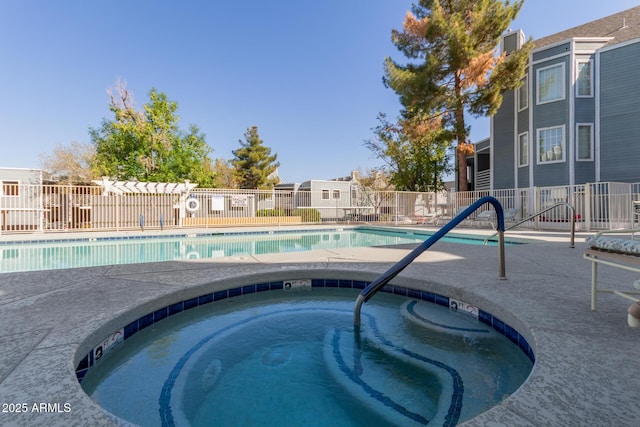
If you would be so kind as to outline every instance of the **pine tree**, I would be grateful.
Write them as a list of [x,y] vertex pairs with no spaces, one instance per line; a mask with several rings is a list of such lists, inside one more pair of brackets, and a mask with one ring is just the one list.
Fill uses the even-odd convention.
[[515,52],[498,54],[496,49],[502,35],[519,12],[524,1],[474,0],[420,0],[405,17],[402,31],[393,30],[392,37],[394,44],[408,59],[416,63],[400,64],[386,58],[384,83],[398,93],[406,115],[411,118],[414,114],[428,114],[441,116],[443,125],[449,128],[457,141],[456,154],[458,167],[459,191],[465,191],[469,188],[466,173],[466,155],[473,151],[473,146],[467,140],[469,130],[465,123],[465,112],[477,116],[495,114],[502,101],[502,92],[518,88],[524,75],[532,43],[528,42]]
[[277,154],[271,155],[271,149],[263,145],[263,141],[259,138],[257,126],[252,126],[244,135],[245,141],[239,140],[241,147],[233,151],[234,157],[231,161],[235,169],[236,177],[240,188],[247,189],[271,189],[278,181],[272,175],[277,169],[280,163],[276,162]]

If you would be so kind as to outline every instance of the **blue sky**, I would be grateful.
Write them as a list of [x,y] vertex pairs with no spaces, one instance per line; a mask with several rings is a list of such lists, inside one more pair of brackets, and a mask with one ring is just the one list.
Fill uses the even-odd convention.
[[[104,118],[110,119],[107,91],[120,78],[134,94],[139,109],[153,87],[178,103],[181,129],[197,124],[213,150],[212,157],[230,159],[248,127],[256,125],[265,144],[278,154],[280,176],[287,182],[335,178],[382,164],[362,144],[371,137],[379,111],[395,118],[400,108],[396,94],[382,85],[383,58],[404,59],[389,40],[392,28],[400,29],[405,13],[413,2],[402,0],[348,0],[298,1],[289,0],[201,1],[123,0],[101,1],[0,0],[0,81],[4,84],[0,98],[0,167],[40,168],[40,153],[51,153],[54,147],[75,141],[89,143],[88,128],[98,127]],[[526,36],[541,37],[638,5],[636,0],[527,0],[511,29],[522,28]],[[489,135],[488,119],[472,120],[472,141]]]

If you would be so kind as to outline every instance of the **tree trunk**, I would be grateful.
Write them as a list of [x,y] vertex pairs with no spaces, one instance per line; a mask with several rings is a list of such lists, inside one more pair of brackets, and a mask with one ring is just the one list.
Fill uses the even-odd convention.
[[466,139],[466,135],[464,113],[464,106],[462,103],[462,95],[461,80],[459,72],[456,72],[455,76],[454,87],[455,94],[456,94],[455,121],[454,127],[457,141],[457,147],[456,152],[458,168],[458,191],[468,191],[467,163],[466,158],[468,150],[466,148],[467,144]]
[[467,157],[466,150],[461,148],[459,140],[458,145],[456,152],[458,167],[458,191],[468,191],[467,163]]

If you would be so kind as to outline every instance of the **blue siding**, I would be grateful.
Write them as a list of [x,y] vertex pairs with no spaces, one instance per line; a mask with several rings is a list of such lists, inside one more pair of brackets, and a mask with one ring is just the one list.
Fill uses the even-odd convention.
[[517,115],[517,119],[518,121],[517,126],[517,130],[518,134],[520,134],[529,130],[529,109],[527,109],[520,111]]
[[575,163],[575,184],[582,184],[595,182],[595,162],[591,161],[581,161]]
[[[638,82],[638,69],[640,69],[640,41],[632,44],[606,51],[601,54],[601,116],[600,137],[601,181],[628,181],[635,182],[640,181],[640,86]],[[635,74],[630,77],[630,71]]]
[[493,180],[493,188],[497,189],[506,188],[512,188],[515,186],[514,177],[514,143],[515,139],[513,122],[514,120],[514,110],[515,92],[511,91],[504,94],[501,107],[494,117],[493,136],[493,145],[494,143],[493,158],[494,166],[492,170]]
[[571,48],[571,44],[568,42],[537,52],[533,53],[532,57],[534,62],[561,54],[570,52]]
[[[573,143],[574,147],[574,157],[576,156],[577,148],[577,136],[576,123],[594,124],[595,127],[595,98],[576,98],[575,103],[575,120],[572,131],[574,139]],[[596,178],[595,173],[595,161],[576,161],[574,168],[574,176],[575,184],[583,184],[589,182],[595,182]],[[594,132],[598,131],[594,127]],[[595,143],[595,134],[594,136],[594,145]]]
[[[516,159],[517,174],[518,178],[518,187],[522,188],[530,186],[529,181],[529,169],[536,160],[531,158],[531,146],[533,139],[531,133],[529,133],[529,157],[528,162],[529,166],[523,167],[517,167],[519,159]],[[515,144],[519,144],[518,135],[529,131],[529,108],[527,108],[517,113],[517,134],[514,140]],[[531,102],[531,97],[528,98]]]
[[487,138],[476,143],[476,151],[482,151],[486,149],[490,148],[490,140],[491,139]]
[[518,168],[518,187],[521,188],[529,187],[529,168],[530,166],[526,167],[522,167]]
[[[570,141],[568,140],[569,130],[569,111],[570,103],[569,90],[570,58],[566,56],[554,60],[534,65],[533,76],[533,90],[532,97],[533,121],[532,132],[530,135],[530,142],[533,148],[533,159],[531,159],[534,170],[534,183],[531,185],[542,186],[564,185],[569,184],[569,166],[568,149]],[[565,99],[558,101],[536,105],[537,70],[551,65],[559,64],[564,62],[565,80]],[[565,125],[565,161],[561,163],[538,164],[539,152],[537,141],[538,133],[538,129],[558,126]]]
[[595,123],[595,98],[576,98],[575,103],[575,123]]
[[[572,142],[574,147],[574,153],[577,152],[577,144],[576,123],[595,124],[596,116],[595,97],[585,98],[581,97],[574,100],[574,115],[575,119],[573,125],[572,131],[574,135],[574,141]],[[576,161],[574,168],[574,178],[575,184],[583,184],[589,182],[595,182],[596,178],[595,173],[595,161]],[[595,72],[595,67],[593,67],[593,72],[592,79],[596,78]],[[594,126],[594,133],[596,131]],[[588,59],[586,56],[584,59]],[[594,89],[595,92],[595,84]]]

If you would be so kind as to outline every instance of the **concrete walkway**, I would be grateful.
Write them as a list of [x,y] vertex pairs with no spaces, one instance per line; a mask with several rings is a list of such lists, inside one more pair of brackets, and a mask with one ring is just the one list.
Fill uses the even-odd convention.
[[[627,327],[626,314],[630,301],[611,295],[599,296],[598,312],[590,311],[590,263],[582,259],[584,235],[576,239],[576,248],[569,248],[567,234],[520,232],[521,237],[542,239],[536,243],[506,247],[506,280],[498,280],[498,248],[439,242],[407,268],[391,283],[427,290],[468,302],[504,320],[525,336],[535,351],[536,361],[531,375],[522,387],[499,405],[464,424],[470,426],[636,426],[640,417],[640,330]],[[83,392],[75,376],[75,367],[82,357],[100,340],[115,330],[159,307],[208,292],[269,280],[282,280],[314,277],[372,280],[409,252],[407,248],[360,248],[240,257],[221,258],[214,261],[170,262],[21,273],[0,273],[0,426],[101,426],[125,424],[102,409]],[[630,286],[637,275],[618,269],[600,267],[602,286]]]

